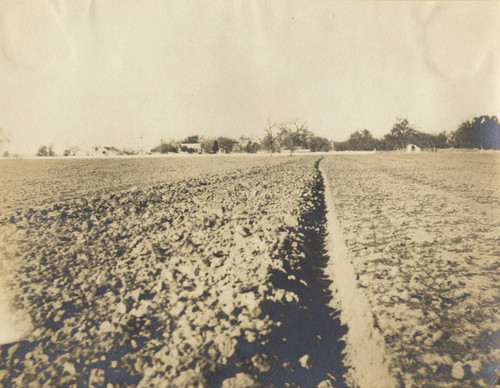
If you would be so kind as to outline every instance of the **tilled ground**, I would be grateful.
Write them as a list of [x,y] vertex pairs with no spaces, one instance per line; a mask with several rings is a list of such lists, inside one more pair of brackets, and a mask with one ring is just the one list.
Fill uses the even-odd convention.
[[392,373],[397,376],[401,385],[408,387],[436,387],[488,386],[494,380],[494,367],[500,367],[500,316],[499,312],[500,292],[498,277],[499,257],[498,157],[494,154],[448,154],[388,155],[380,154],[371,156],[343,156],[327,157],[320,163],[327,174],[334,200],[334,206],[347,242],[349,259],[353,264],[358,280],[357,284],[369,301],[376,325],[384,337]]
[[275,165],[283,162],[283,158],[273,158],[253,155],[249,157],[225,155],[207,155],[192,157],[170,156],[165,157],[123,158],[91,158],[77,159],[69,157],[61,159],[14,159],[0,160],[0,213],[9,214],[18,210],[50,206],[55,202],[92,195],[94,196],[128,189],[134,186],[142,187],[165,183],[170,183],[188,178],[202,177],[208,174],[212,175],[238,169],[267,165]]
[[330,297],[322,271],[327,259],[324,250],[324,205],[321,180],[315,158],[294,158],[287,161],[141,188],[105,192],[16,212],[3,219],[0,229],[3,241],[2,254],[16,269],[9,279],[18,291],[17,308],[31,316],[33,330],[23,341],[1,346],[0,381],[4,386],[105,386],[109,384],[152,386],[272,386],[343,385],[344,369],[340,355],[344,344],[339,340],[345,331],[328,305]]

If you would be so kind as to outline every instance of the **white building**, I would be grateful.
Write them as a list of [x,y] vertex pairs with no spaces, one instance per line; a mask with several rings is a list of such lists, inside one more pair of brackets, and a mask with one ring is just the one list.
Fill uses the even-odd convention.
[[408,146],[407,144],[407,153],[418,152],[422,151],[421,150],[419,147],[413,144],[409,144]]

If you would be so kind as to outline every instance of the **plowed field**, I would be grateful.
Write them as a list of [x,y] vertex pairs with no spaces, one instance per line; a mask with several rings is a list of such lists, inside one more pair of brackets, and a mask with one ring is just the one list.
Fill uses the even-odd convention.
[[0,193],[2,197],[0,220],[0,384],[7,386],[111,386],[308,387],[439,387],[487,386],[493,382],[500,357],[500,292],[498,277],[500,196],[498,183],[499,157],[495,153],[382,154],[285,157],[211,157],[92,160],[0,160]]
[[[147,176],[146,161],[100,161],[94,183],[91,171],[61,167],[67,161],[52,162],[51,168],[72,177],[73,181],[59,190],[65,178],[45,173],[46,183],[30,170],[28,176],[17,177],[26,184],[13,185],[13,191],[24,193],[17,201],[9,201],[1,225],[3,267],[9,269],[9,284],[17,291],[16,308],[26,316],[12,318],[19,326],[29,320],[31,325],[23,339],[1,346],[0,378],[6,386],[47,385],[102,386],[108,384],[155,386],[205,386],[302,385],[334,380],[342,382],[343,369],[340,356],[342,331],[338,319],[330,319],[331,311],[325,302],[329,296],[318,281],[322,274],[311,264],[325,265],[326,257],[320,251],[322,221],[316,219],[321,212],[322,195],[316,158],[211,158],[211,173],[206,173],[207,158],[183,159],[182,173],[169,171],[167,160],[156,161],[167,170],[153,169],[153,177]],[[322,324],[310,328],[309,324],[315,316],[324,318]],[[36,202],[30,188],[39,193]],[[47,193],[56,192],[54,202]],[[73,185],[75,193],[64,191]]]

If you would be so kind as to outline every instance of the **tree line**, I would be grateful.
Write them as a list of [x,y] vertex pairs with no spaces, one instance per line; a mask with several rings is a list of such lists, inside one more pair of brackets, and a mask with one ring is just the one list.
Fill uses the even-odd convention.
[[418,131],[407,119],[397,119],[396,123],[394,124],[389,133],[380,138],[374,138],[370,131],[366,129],[352,133],[346,141],[342,142],[334,142],[336,151],[354,150],[358,151],[381,150],[391,150],[404,149],[410,144],[414,144],[421,148],[448,148],[447,139],[447,134],[443,132],[439,134],[430,134]]
[[[242,136],[238,139],[229,137],[204,137],[197,135],[192,135],[180,141],[173,140],[168,142],[163,140],[155,147],[150,151],[159,153],[184,152],[192,153],[201,152],[210,154],[223,153],[255,153],[259,151],[265,151],[271,153],[281,152],[283,150],[289,151],[291,154],[299,149],[306,149],[312,152],[329,151],[333,149],[333,142],[324,137],[317,136],[309,130],[307,124],[294,119],[293,121],[269,123],[264,130],[265,134],[263,138],[259,140],[246,136]],[[194,148],[195,143],[200,148]]]
[[389,133],[380,138],[374,138],[369,130],[355,131],[346,141],[334,143],[335,150],[339,151],[350,150],[357,150],[364,151],[377,149],[378,150],[392,150],[403,149],[410,144],[414,144],[421,148],[449,148],[472,149],[500,149],[500,125],[497,116],[480,116],[473,119],[462,122],[456,130],[451,132],[442,132],[438,134],[431,134],[419,131],[405,118],[398,118]]
[[285,150],[291,154],[298,149],[305,149],[312,152],[345,151],[349,150],[360,151],[382,150],[386,151],[404,149],[410,144],[414,144],[423,149],[455,148],[468,149],[500,149],[500,125],[496,116],[479,116],[461,123],[455,131],[432,134],[420,131],[406,118],[398,118],[388,133],[380,138],[375,138],[368,129],[354,131],[346,141],[335,142],[323,137],[317,136],[309,129],[307,125],[296,120],[285,122],[268,123],[264,130],[264,137],[259,141],[242,136],[239,140],[225,137],[213,138],[203,138],[197,135],[191,136],[178,143],[172,142],[168,143],[163,142],[151,151],[164,153],[181,151],[196,152],[196,150],[182,149],[178,144],[185,143],[201,143],[201,152],[208,153],[221,153],[243,152],[254,153],[260,150],[264,150],[270,153],[278,153]]
[[[295,120],[283,122],[269,122],[264,129],[263,138],[258,140],[243,135],[237,139],[229,137],[204,137],[197,135],[192,135],[181,140],[161,141],[157,146],[150,150],[151,153],[176,153],[180,152],[213,154],[220,153],[256,153],[260,151],[265,151],[271,153],[286,151],[291,154],[300,148],[313,152],[344,151],[351,150],[355,151],[390,150],[404,149],[408,144],[414,144],[421,148],[500,149],[500,124],[496,116],[482,115],[461,123],[455,131],[436,134],[421,132],[407,118],[398,118],[388,133],[380,138],[375,138],[368,129],[354,131],[346,141],[335,142],[323,137],[315,135],[308,127],[306,123]],[[41,145],[37,152],[37,156],[56,156],[53,145]],[[0,129],[0,147],[4,145],[10,141],[10,134]],[[78,147],[71,147],[63,151],[63,156],[73,156],[79,151]],[[140,151],[129,149],[115,150],[121,155],[135,155]],[[4,151],[3,156],[9,156],[8,151]]]
[[[260,144],[251,138],[250,137],[242,136],[238,139],[227,137],[203,137],[199,135],[192,135],[180,140],[176,140],[166,141],[162,139],[159,144],[150,151],[154,153],[176,153],[180,152],[195,153],[199,152],[211,154],[220,153],[227,153],[240,152],[255,153],[260,150]],[[195,144],[199,147],[194,148]]]

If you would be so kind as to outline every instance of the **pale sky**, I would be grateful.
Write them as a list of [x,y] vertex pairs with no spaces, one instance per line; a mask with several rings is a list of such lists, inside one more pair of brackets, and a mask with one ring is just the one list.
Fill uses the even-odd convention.
[[483,114],[500,116],[500,2],[406,2],[258,1],[236,2],[224,1],[40,0],[26,1],[0,0],[0,128],[12,134],[11,142],[6,148],[15,153],[34,154],[41,144],[54,144],[57,152],[75,144],[84,148],[94,145],[149,148],[163,139],[181,138],[191,134],[238,137],[243,134],[260,139],[267,121],[304,120],[315,134],[343,141],[355,130],[368,129],[377,137],[389,132],[397,117],[406,117],[422,131],[434,133],[453,130],[464,120]]

